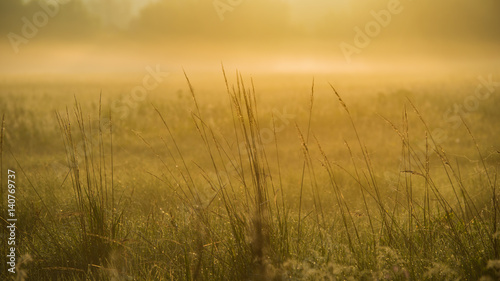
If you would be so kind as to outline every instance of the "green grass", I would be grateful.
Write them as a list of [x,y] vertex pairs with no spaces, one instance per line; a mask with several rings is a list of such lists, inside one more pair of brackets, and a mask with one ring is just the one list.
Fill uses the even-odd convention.
[[[495,280],[499,277],[498,184],[499,152],[498,111],[494,105],[498,98],[494,95],[463,117],[457,129],[443,118],[443,112],[471,94],[466,91],[443,93],[435,93],[439,88],[429,85],[411,90],[392,89],[370,94],[351,94],[318,81],[295,92],[273,92],[265,87],[259,95],[259,85],[237,73],[234,79],[223,74],[218,92],[206,92],[186,76],[187,83],[180,89],[161,88],[151,93],[146,101],[137,103],[124,118],[110,109],[112,102],[128,94],[125,90],[110,94],[89,88],[72,97],[51,84],[44,96],[4,84],[0,110],[5,116],[5,132],[2,136],[2,176],[7,167],[16,169],[18,176],[18,255],[26,258],[20,269],[28,280],[480,280]],[[435,136],[436,128],[442,128],[447,137]],[[464,89],[475,89],[473,80]]]

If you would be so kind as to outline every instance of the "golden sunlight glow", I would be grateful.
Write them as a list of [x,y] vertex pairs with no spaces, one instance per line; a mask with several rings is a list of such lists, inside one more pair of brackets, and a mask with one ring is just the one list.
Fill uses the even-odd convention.
[[326,0],[303,1],[295,0],[253,0],[177,1],[158,0],[144,1],[132,0],[124,1],[68,0],[56,5],[51,0],[19,2],[11,1],[2,3],[5,21],[1,28],[5,35],[0,47],[0,74],[50,72],[54,73],[77,72],[138,72],[146,62],[158,62],[174,68],[189,66],[192,71],[212,69],[216,72],[221,61],[251,71],[331,73],[407,69],[427,71],[424,67],[431,65],[441,68],[451,64],[466,69],[470,63],[492,68],[499,60],[500,23],[496,13],[500,5],[497,1],[437,1],[383,0],[370,1]]

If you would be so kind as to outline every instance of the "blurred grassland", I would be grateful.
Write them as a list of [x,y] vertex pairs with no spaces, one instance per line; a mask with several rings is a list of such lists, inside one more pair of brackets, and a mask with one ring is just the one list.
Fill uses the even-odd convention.
[[[485,171],[493,175],[495,187],[500,160],[499,89],[462,116],[480,147],[484,166],[465,125],[450,121],[448,112],[471,96],[478,84],[476,77],[427,80],[414,78],[405,80],[394,77],[381,84],[381,78],[361,79],[354,77],[316,77],[311,111],[311,79],[303,76],[254,77],[257,119],[260,126],[254,131],[261,134],[258,150],[264,147],[266,174],[274,183],[269,185],[269,205],[283,199],[283,206],[273,209],[268,230],[271,241],[266,252],[269,268],[256,275],[252,258],[253,252],[230,247],[253,247],[252,230],[231,230],[231,218],[253,221],[234,207],[249,208],[253,205],[243,201],[253,197],[241,182],[237,173],[213,169],[213,160],[219,167],[228,167],[230,160],[246,157],[244,140],[235,138],[232,105],[228,96],[222,75],[190,77],[199,107],[199,112],[183,75],[174,74],[140,101],[130,99],[131,89],[141,82],[140,77],[106,83],[106,77],[96,81],[27,81],[5,80],[0,84],[0,113],[5,116],[3,167],[18,170],[19,254],[31,254],[34,261],[25,265],[29,280],[77,280],[83,277],[98,280],[126,280],[133,277],[139,280],[222,280],[273,280],[318,280],[326,275],[334,281],[349,278],[368,280],[386,279],[451,280],[493,275],[499,273],[487,265],[497,251],[478,239],[468,257],[456,257],[461,250],[454,250],[440,227],[446,224],[447,209],[439,205],[444,201],[466,223],[483,214],[485,224],[476,229],[464,224],[463,234],[453,234],[464,239],[477,239],[492,227],[489,222],[496,210],[491,210],[491,191]],[[111,250],[91,262],[72,252],[78,252],[78,241],[82,242],[78,221],[86,207],[79,209],[60,125],[56,113],[72,122],[75,145],[81,145],[82,131],[76,129],[75,100],[81,108],[89,150],[79,156],[80,165],[84,168],[84,156],[94,154],[96,166],[91,179],[103,178],[108,189],[113,179],[114,199],[113,208],[102,206],[104,214],[121,214],[110,225],[116,225],[116,232],[108,236],[111,226],[102,231]],[[406,127],[411,148],[425,148],[426,129],[410,104],[413,103],[427,123],[430,132],[438,128],[444,135],[438,138],[469,196],[463,202],[455,195],[453,185],[438,153],[428,152],[429,175],[444,197],[433,198],[430,204],[433,226],[423,231],[435,232],[435,236],[415,234],[422,225],[416,210],[414,222],[408,220],[408,174],[402,173],[409,158],[398,134],[384,118],[400,129]],[[369,159],[374,178],[388,212],[392,212],[392,226],[388,228],[380,218],[370,217],[362,200],[362,192],[352,175],[358,171],[367,182],[369,173],[362,164],[367,157],[360,149],[349,118],[354,122]],[[317,143],[337,169],[336,179],[352,221],[351,232],[343,230],[342,213]],[[415,175],[410,179],[415,209],[423,208],[425,177]],[[196,200],[186,201],[181,187],[175,187],[175,176],[186,175],[187,171],[196,190]],[[416,237],[412,247],[422,247],[433,239],[434,249],[408,249],[408,236],[399,235],[396,242],[388,243],[390,229]],[[357,254],[346,246],[355,225],[367,244],[360,243]],[[224,189],[232,182],[235,189],[227,199],[213,187],[221,183],[219,178],[227,178]],[[216,138],[230,156],[211,159],[217,145]],[[327,82],[331,82],[349,108],[349,117]],[[43,245],[50,233],[58,233],[60,245]],[[306,173],[302,138],[309,130]],[[209,128],[210,153],[199,128]],[[155,107],[161,114],[176,140],[174,145]],[[369,198],[368,206],[375,214],[380,202]],[[460,206],[469,200],[475,204],[477,211]],[[241,86],[232,75],[228,75],[230,85]],[[251,89],[250,79],[243,76],[245,88]],[[175,145],[181,153],[186,166],[182,167]],[[249,166],[236,164],[236,169],[251,170]],[[112,125],[112,155],[109,122],[110,116]],[[169,175],[167,166],[180,173]],[[220,248],[207,245],[221,242]],[[196,245],[203,240],[203,251]],[[249,258],[237,256],[249,252]],[[207,212],[197,214],[197,207]],[[469,214],[460,214],[459,210],[467,210]],[[370,230],[370,224],[381,232]],[[270,186],[281,191],[273,193]]]

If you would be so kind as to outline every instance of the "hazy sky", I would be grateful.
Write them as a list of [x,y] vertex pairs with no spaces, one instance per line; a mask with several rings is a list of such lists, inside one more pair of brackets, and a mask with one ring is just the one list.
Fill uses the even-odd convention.
[[436,68],[475,65],[487,65],[496,69],[500,61],[500,1],[495,0],[296,0],[56,0],[25,1],[11,0],[0,2],[0,30],[2,37],[0,44],[0,74],[46,73],[140,72],[147,65],[159,63],[168,67],[177,68],[181,66],[192,69],[217,71],[221,61],[232,66],[249,70],[331,72],[387,69]]

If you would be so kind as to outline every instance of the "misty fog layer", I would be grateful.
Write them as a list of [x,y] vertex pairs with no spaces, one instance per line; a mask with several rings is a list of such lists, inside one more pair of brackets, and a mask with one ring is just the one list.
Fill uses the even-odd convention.
[[248,71],[302,72],[409,71],[419,70],[423,72],[461,68],[489,67],[494,70],[500,61],[498,50],[500,45],[500,2],[493,0],[474,1],[470,0],[415,1],[409,0],[376,0],[372,1],[326,0],[158,0],[154,1],[112,0],[54,0],[26,1],[15,0],[0,2],[0,31],[3,36],[0,46],[0,74],[47,73],[109,73],[142,71],[145,65],[160,64],[170,67],[183,67],[196,71],[218,71],[220,62]]

